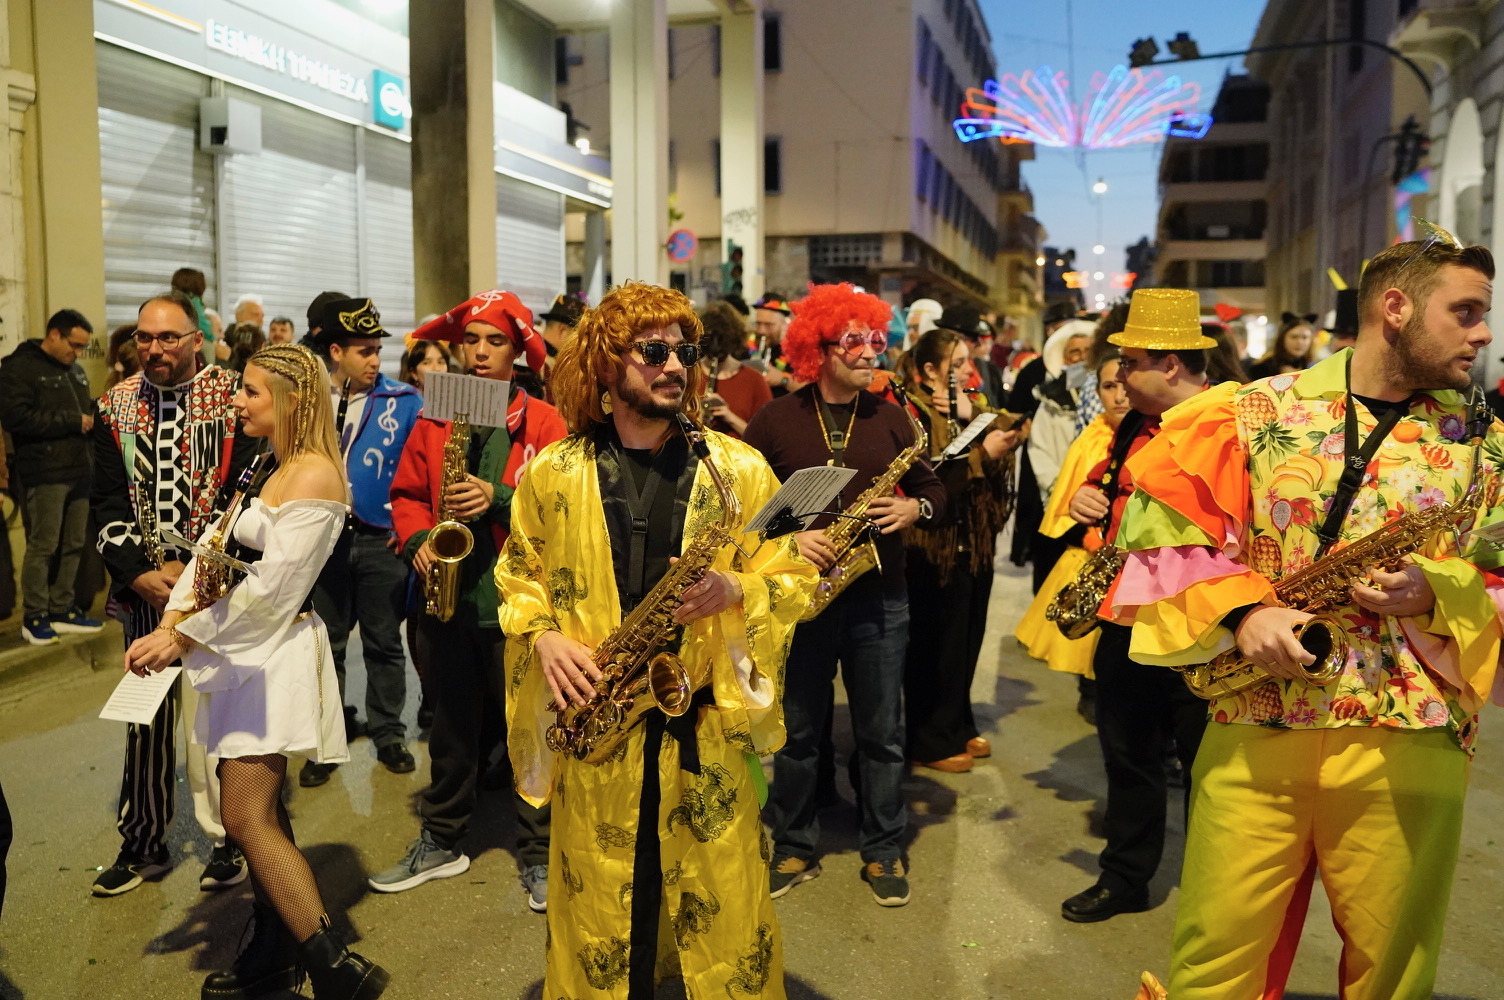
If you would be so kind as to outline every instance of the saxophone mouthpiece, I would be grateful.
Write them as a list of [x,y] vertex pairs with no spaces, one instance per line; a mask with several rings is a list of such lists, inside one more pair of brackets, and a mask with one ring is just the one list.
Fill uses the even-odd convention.
[[682,432],[690,444],[692,449],[697,457],[702,460],[709,457],[709,449],[706,443],[704,430],[699,426],[688,416],[681,411],[675,414],[676,420]]

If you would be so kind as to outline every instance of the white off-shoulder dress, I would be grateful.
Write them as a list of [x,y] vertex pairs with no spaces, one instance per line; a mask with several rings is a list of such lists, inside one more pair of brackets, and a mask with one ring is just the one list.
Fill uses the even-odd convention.
[[[255,497],[240,514],[232,530],[235,541],[263,553],[254,563],[256,572],[243,578],[220,600],[176,625],[178,631],[198,644],[183,657],[186,678],[203,695],[195,719],[194,742],[204,745],[207,754],[221,759],[270,754],[303,754],[316,761],[331,763],[348,761],[341,697],[325,627],[315,614],[299,614],[341,533],[348,507],[342,503],[319,499],[297,499],[272,507]],[[189,563],[173,590],[167,608],[184,612],[192,608],[196,559]]]

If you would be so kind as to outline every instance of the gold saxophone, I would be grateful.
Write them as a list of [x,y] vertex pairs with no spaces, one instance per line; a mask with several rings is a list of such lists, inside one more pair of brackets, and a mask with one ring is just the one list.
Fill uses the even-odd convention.
[[891,495],[898,482],[918,458],[927,453],[928,433],[910,411],[902,390],[894,383],[892,387],[901,408],[913,427],[915,435],[914,443],[898,455],[887,468],[823,533],[837,553],[834,563],[822,572],[809,604],[799,621],[807,621],[816,617],[858,577],[874,568],[881,570],[881,564],[874,539],[874,525],[864,517],[873,500]]
[[[198,558],[195,563],[195,572],[193,582],[194,608],[182,617],[186,618],[216,603],[238,582],[230,566],[209,558]],[[264,457],[264,453],[256,458],[240,475],[234,493],[209,538],[202,543],[203,547],[211,552],[224,553],[228,536],[246,493],[257,480],[257,474]]]
[[467,462],[470,439],[470,427],[466,415],[458,414],[454,417],[444,449],[440,493],[440,513],[443,518],[430,532],[427,541],[435,557],[424,580],[425,612],[441,621],[447,622],[453,617],[457,606],[461,563],[471,553],[474,543],[473,534],[466,524],[454,517],[446,498],[448,488],[465,480],[468,473]]
[[1055,623],[1063,635],[1072,640],[1084,638],[1099,626],[1098,611],[1106,594],[1126,561],[1123,552],[1114,545],[1105,543],[1090,555],[1075,579],[1062,588],[1047,607],[1045,613],[1046,619]]
[[159,532],[160,528],[154,488],[156,473],[143,451],[139,449],[134,454],[134,474],[137,500],[136,513],[144,552],[154,569],[161,569],[166,561],[166,555]]
[[[1324,687],[1340,677],[1348,658],[1348,644],[1341,622],[1329,612],[1352,602],[1351,589],[1375,569],[1394,571],[1405,557],[1417,551],[1440,532],[1459,529],[1477,513],[1489,484],[1477,480],[1475,463],[1474,480],[1467,493],[1457,501],[1406,514],[1275,583],[1276,606],[1314,613],[1312,618],[1293,627],[1301,645],[1318,659],[1304,668],[1306,683]],[[1206,663],[1178,668],[1191,691],[1199,697],[1208,699],[1240,693],[1275,678],[1233,649]]]
[[702,579],[723,547],[733,541],[733,533],[741,522],[741,505],[711,459],[704,432],[681,413],[676,420],[718,490],[722,507],[721,522],[700,532],[652,589],[594,651],[591,658],[602,676],[594,685],[596,694],[584,705],[549,703],[557,718],[544,737],[550,750],[596,765],[610,758],[647,711],[655,707],[674,718],[688,712],[694,692],[709,681],[709,663],[694,676],[677,654],[663,650],[682,630],[673,617],[685,591]]

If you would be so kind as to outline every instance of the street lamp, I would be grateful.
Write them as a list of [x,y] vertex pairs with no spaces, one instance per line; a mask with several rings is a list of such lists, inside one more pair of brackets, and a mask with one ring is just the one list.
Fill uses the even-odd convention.
[[1108,186],[1104,179],[1099,177],[1093,185],[1092,190],[1094,194],[1099,195],[1105,194],[1108,190]]
[[1099,243],[1093,246],[1093,254],[1100,255],[1105,253],[1105,245],[1103,244]]

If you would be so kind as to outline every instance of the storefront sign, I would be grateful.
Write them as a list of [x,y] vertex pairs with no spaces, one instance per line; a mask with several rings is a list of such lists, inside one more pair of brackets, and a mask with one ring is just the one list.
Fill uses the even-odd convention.
[[373,71],[372,90],[374,94],[373,117],[374,124],[401,131],[412,114],[406,84],[402,78],[381,69],[377,69]]
[[342,70],[301,54],[282,45],[214,20],[209,20],[204,27],[206,41],[210,49],[216,50],[261,67],[361,103],[370,103],[370,94],[365,80]]

